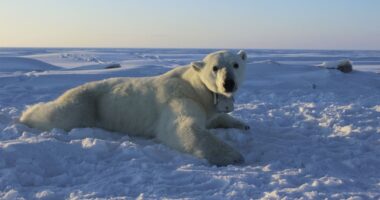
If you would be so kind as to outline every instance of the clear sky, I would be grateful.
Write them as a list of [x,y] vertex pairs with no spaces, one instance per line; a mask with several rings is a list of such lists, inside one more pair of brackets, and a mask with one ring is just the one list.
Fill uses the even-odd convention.
[[343,49],[380,49],[380,0],[375,0],[0,0],[0,47],[131,47],[196,48],[258,48]]

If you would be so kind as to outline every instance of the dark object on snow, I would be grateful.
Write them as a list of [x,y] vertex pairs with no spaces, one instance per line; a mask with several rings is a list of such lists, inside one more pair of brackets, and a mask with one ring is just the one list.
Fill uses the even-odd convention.
[[344,61],[339,63],[337,67],[337,69],[343,72],[343,73],[347,73],[352,72],[353,68],[351,62],[347,60]]
[[110,69],[119,68],[122,66],[120,64],[114,63],[116,64],[111,64],[105,67],[105,69]]
[[349,60],[339,60],[341,61],[337,61],[323,62],[321,65],[315,65],[322,68],[331,69],[336,69],[344,73],[348,73],[353,71],[353,69],[352,62]]

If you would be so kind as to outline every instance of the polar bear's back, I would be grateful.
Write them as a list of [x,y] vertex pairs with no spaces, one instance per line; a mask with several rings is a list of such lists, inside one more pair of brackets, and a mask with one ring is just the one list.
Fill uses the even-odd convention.
[[155,127],[155,122],[159,112],[158,108],[160,107],[156,96],[157,88],[154,84],[155,78],[130,78],[126,79],[122,79],[122,81],[116,84],[111,84],[107,92],[102,95],[98,100],[98,125],[103,128],[110,130],[128,133],[134,135],[153,136],[153,131]]
[[98,116],[99,126],[106,129],[115,131],[124,132],[132,135],[136,135],[154,137],[157,126],[158,119],[162,113],[163,109],[170,104],[171,99],[182,98],[186,98],[189,94],[193,93],[191,86],[180,77],[186,68],[177,68],[163,75],[154,77],[136,78],[131,78],[111,79],[106,81],[109,88],[107,88],[105,93],[98,99]]

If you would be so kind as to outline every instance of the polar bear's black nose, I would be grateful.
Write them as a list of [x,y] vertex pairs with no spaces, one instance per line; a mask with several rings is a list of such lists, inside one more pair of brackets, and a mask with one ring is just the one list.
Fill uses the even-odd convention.
[[225,89],[226,92],[232,92],[235,86],[235,81],[232,79],[227,79],[224,81],[224,85],[223,85]]

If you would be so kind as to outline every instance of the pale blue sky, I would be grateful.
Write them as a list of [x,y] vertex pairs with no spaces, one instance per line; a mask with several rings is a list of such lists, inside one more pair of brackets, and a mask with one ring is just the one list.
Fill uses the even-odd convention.
[[380,49],[380,1],[374,0],[241,0],[0,0],[0,47],[149,47],[180,48],[286,48],[317,49]]

